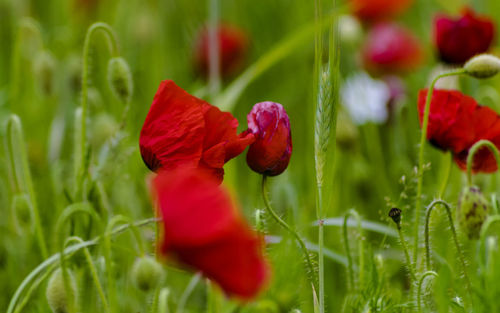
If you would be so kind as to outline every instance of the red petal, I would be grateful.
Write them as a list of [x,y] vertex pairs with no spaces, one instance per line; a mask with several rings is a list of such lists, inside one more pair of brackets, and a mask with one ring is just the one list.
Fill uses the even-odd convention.
[[207,103],[204,101],[192,96],[176,85],[173,81],[168,80],[162,82],[156,94],[149,112],[142,128],[139,141],[140,145],[141,154],[145,163],[151,170],[156,171],[161,167],[165,169],[172,169],[182,165],[186,166],[196,167],[202,155],[203,142],[205,133],[205,124],[201,107]]

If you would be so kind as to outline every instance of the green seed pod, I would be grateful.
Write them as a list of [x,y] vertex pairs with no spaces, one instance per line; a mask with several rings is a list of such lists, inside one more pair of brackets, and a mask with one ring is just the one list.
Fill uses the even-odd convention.
[[118,123],[115,120],[111,115],[104,113],[100,113],[92,120],[91,135],[92,133],[91,140],[93,147],[99,147],[106,142],[109,138],[115,134],[119,127]]
[[134,264],[132,268],[132,279],[137,288],[143,291],[149,291],[155,288],[160,283],[163,278],[164,273],[163,268],[154,258],[147,256],[136,259]]
[[500,59],[495,56],[487,54],[482,54],[474,57],[465,63],[464,68],[467,74],[473,77],[480,79],[484,79],[492,77],[496,75],[500,70]]
[[73,299],[73,303],[75,303],[76,295],[76,283],[74,278],[70,270],[67,270],[69,278],[69,288],[71,289],[71,293],[68,293],[68,291],[65,287],[62,269],[60,267],[52,274],[48,283],[46,291],[46,297],[49,305],[53,313],[68,313],[69,301],[69,296],[72,295]]
[[13,213],[16,218],[17,223],[20,225],[28,225],[31,220],[32,215],[31,205],[27,194],[21,193],[14,195],[12,201],[12,205],[11,203]]
[[462,231],[467,235],[469,239],[478,239],[479,237],[481,228],[488,215],[489,209],[489,204],[488,202],[481,192],[478,187],[465,187],[460,196],[457,207],[457,217],[459,225]]
[[45,95],[49,95],[53,94],[54,90],[54,74],[55,70],[56,62],[52,54],[46,51],[43,51],[37,54],[33,62],[33,73],[36,81],[40,89]]
[[131,72],[129,67],[127,63],[123,58],[119,57],[114,57],[109,60],[108,65],[108,82],[112,91],[118,99],[124,103],[128,103],[131,98],[133,90],[133,85]]

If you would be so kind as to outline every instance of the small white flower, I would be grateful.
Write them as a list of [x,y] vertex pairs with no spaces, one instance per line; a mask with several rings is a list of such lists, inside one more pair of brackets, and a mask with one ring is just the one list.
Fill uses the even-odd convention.
[[371,78],[366,72],[360,72],[349,77],[345,82],[341,91],[342,103],[349,113],[354,123],[361,125],[368,122],[383,123],[388,119],[388,111],[387,104],[390,99],[390,92],[389,88],[385,82]]

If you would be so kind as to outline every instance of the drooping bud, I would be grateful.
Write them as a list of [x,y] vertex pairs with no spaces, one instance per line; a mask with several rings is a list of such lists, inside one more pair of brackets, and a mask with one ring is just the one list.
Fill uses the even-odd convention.
[[69,311],[68,306],[69,308],[70,294],[73,298],[73,304],[77,298],[76,293],[76,283],[73,276],[71,271],[68,268],[67,271],[69,278],[69,287],[71,291],[67,290],[64,283],[63,271],[59,268],[52,274],[48,283],[46,291],[46,297],[49,305],[53,313],[68,313]]
[[118,99],[124,103],[128,103],[131,98],[133,90],[133,84],[131,72],[127,62],[123,58],[119,57],[114,57],[109,60],[108,65],[108,82],[112,91]]
[[471,186],[473,187],[465,187],[460,196],[457,207],[457,217],[460,228],[466,234],[469,239],[478,239],[481,228],[488,215],[489,209],[489,203],[483,195],[478,187]]
[[401,215],[402,211],[400,209],[396,208],[392,208],[389,212],[388,216],[399,226],[400,224],[401,219]]
[[132,277],[133,281],[137,288],[143,291],[149,291],[153,289],[160,283],[163,278],[164,272],[162,267],[154,258],[147,256],[136,259],[132,269]]
[[16,221],[21,225],[26,225],[30,222],[31,218],[31,214],[32,214],[30,202],[28,197],[27,194],[21,193],[22,194],[17,194],[13,196],[12,203],[12,211],[15,217],[16,217]]
[[254,134],[256,140],[250,147],[247,154],[247,163],[251,169],[258,173],[270,176],[275,176],[280,174],[287,168],[292,152],[292,145],[290,124],[288,115],[281,104],[268,101],[255,104],[251,111],[247,116],[248,127],[248,131]]
[[484,79],[492,77],[496,75],[500,70],[500,60],[498,57],[488,54],[482,54],[474,57],[465,63],[464,68],[467,74],[473,77],[480,79]]
[[38,53],[34,60],[33,65],[33,72],[37,83],[40,87],[40,89],[45,95],[49,95],[53,94],[54,90],[54,78],[55,66],[56,62],[52,54],[46,51],[41,51],[43,52]]

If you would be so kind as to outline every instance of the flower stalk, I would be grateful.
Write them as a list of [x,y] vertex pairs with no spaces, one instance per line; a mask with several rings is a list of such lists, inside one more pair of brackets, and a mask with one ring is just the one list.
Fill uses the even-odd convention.
[[470,149],[467,158],[467,178],[468,186],[472,186],[472,169],[475,155],[481,148],[486,147],[492,152],[495,158],[498,167],[499,164],[500,166],[500,154],[497,147],[496,147],[491,141],[487,140],[482,139],[484,140],[480,140],[473,145]]

